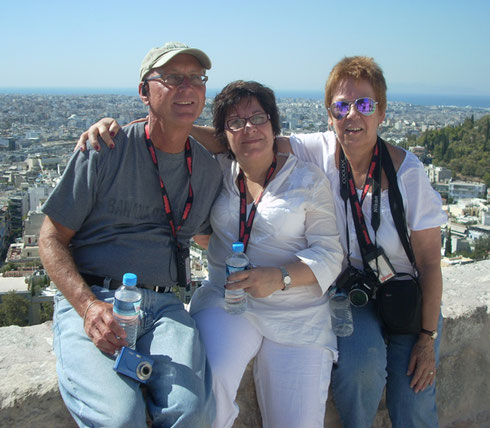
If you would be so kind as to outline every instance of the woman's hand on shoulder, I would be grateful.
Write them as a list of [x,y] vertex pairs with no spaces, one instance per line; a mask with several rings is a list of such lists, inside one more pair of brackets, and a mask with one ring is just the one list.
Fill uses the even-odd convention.
[[[115,141],[111,138],[118,134],[121,127],[115,119],[111,118],[103,118],[93,125],[86,131],[82,133],[74,149],[75,152],[78,149],[83,152],[87,147],[87,139],[96,151],[100,151],[100,146],[98,140],[99,135],[109,149],[115,148]],[[139,122],[143,122],[147,120],[147,118],[142,118],[129,123],[131,124]]]
[[274,292],[283,288],[282,275],[278,267],[258,267],[231,274],[228,278],[228,283],[225,285],[227,289],[243,289],[252,296],[256,298],[263,298],[269,296]]
[[116,120],[112,118],[103,118],[96,123],[90,126],[88,130],[82,133],[75,147],[74,152],[78,149],[83,152],[87,147],[87,139],[96,151],[100,151],[100,146],[98,140],[99,135],[109,148],[113,148],[115,144],[111,137],[115,136],[120,129],[120,127]]

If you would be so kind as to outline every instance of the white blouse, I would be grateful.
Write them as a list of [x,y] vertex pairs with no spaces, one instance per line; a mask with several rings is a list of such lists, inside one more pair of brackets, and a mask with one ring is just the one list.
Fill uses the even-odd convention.
[[[254,298],[248,294],[248,310],[243,314],[269,339],[278,343],[293,345],[312,344],[331,349],[336,356],[336,336],[332,333],[329,308],[326,291],[340,272],[343,254],[336,225],[333,199],[328,180],[318,167],[298,160],[294,155],[279,154],[288,158],[282,168],[268,184],[258,205],[246,254],[253,266],[281,266],[301,260],[309,266],[319,283],[314,286],[295,286],[286,291],[279,290],[264,298]],[[236,162],[220,155],[218,159],[223,170],[223,188],[211,211],[211,223],[213,230],[208,250],[209,278],[197,291],[192,298],[190,312],[194,314],[206,308],[224,305],[224,286],[226,279],[224,259],[231,253],[232,243],[238,240],[239,217],[239,193],[236,183],[239,168]]]
[[[443,210],[440,196],[430,185],[422,164],[413,153],[406,151],[406,155],[397,173],[397,181],[404,204],[408,232],[421,230],[441,226],[447,221],[447,217]],[[341,237],[342,246],[347,252],[345,203],[340,195],[339,171],[336,166],[335,161],[336,140],[333,131],[323,133],[303,134],[291,135],[290,140],[292,148],[295,155],[302,160],[316,164],[325,172],[331,184],[335,202],[337,224]],[[388,191],[384,190],[381,196],[381,212],[380,225],[376,234],[376,243],[382,247],[397,272],[404,272],[413,273],[411,265],[407,257],[395,227],[389,204]],[[352,264],[356,267],[362,269],[363,265],[349,202],[347,208],[347,219]],[[374,243],[375,235],[371,225],[371,200],[372,194],[368,192],[362,205],[362,210],[370,236]],[[362,190],[358,190],[360,196]]]

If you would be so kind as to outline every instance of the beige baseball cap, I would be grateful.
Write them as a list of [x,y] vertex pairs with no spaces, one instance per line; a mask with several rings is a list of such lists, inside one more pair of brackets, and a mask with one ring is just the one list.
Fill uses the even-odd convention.
[[177,55],[182,54],[188,54],[194,56],[201,64],[204,68],[209,70],[211,67],[211,62],[208,56],[202,51],[198,49],[192,48],[180,42],[167,42],[161,47],[151,49],[143,59],[140,70],[140,79],[143,80],[152,69],[160,67],[164,65]]

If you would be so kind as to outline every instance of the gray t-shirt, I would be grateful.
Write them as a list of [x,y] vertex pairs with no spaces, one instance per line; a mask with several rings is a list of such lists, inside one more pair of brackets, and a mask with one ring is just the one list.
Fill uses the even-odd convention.
[[[143,122],[122,128],[116,137],[116,147],[110,151],[103,143],[100,153],[92,149],[84,152],[77,151],[69,162],[61,180],[44,205],[42,211],[51,218],[76,232],[71,242],[72,254],[80,272],[120,279],[125,272],[137,273],[139,283],[171,285],[177,282],[174,245],[163,204],[158,178],[145,143]],[[220,190],[222,177],[219,165],[210,153],[190,137],[192,156],[192,186],[194,197],[191,211],[178,235],[179,242],[188,247],[190,237],[208,228],[209,211]],[[156,150],[160,171],[172,206],[175,222],[179,225],[188,193],[188,176],[184,153],[170,154]]]

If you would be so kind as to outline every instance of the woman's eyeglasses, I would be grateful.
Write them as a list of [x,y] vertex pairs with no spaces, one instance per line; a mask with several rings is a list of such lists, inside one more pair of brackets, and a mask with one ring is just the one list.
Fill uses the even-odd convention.
[[226,123],[227,128],[232,131],[236,131],[240,130],[245,127],[247,122],[249,122],[253,125],[261,125],[267,122],[271,117],[266,113],[258,113],[246,118],[241,118],[237,117],[227,120]]
[[353,104],[358,112],[365,116],[370,116],[375,112],[378,102],[368,97],[363,98],[359,98],[351,102],[342,101],[338,101],[331,104],[330,108],[328,108],[334,118],[338,120],[342,119],[347,116]]

